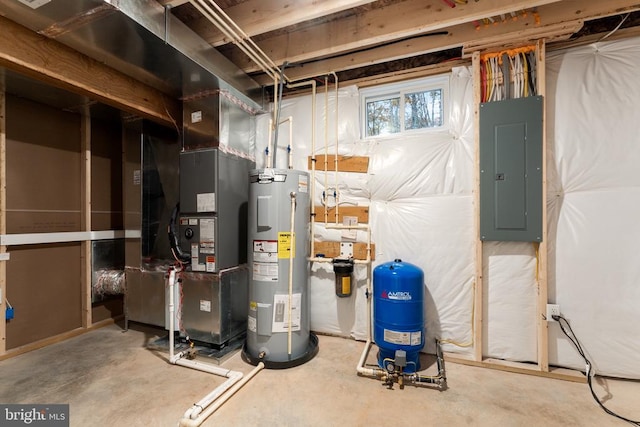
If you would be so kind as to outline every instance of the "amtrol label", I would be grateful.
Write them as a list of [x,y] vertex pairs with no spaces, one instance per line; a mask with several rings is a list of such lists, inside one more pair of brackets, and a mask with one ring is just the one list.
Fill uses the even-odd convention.
[[412,346],[421,344],[421,331],[407,332],[396,331],[384,329],[383,338],[385,342],[398,345],[412,345]]
[[407,291],[392,291],[390,292],[386,290],[382,290],[381,298],[385,299],[394,300],[403,300],[407,301],[412,299],[411,293]]

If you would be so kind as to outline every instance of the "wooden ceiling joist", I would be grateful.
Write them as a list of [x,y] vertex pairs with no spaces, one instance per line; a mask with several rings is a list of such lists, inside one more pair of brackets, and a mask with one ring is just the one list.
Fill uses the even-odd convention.
[[[250,37],[294,25],[370,3],[376,0],[297,0],[293,2],[289,0],[272,0],[268,4],[261,0],[249,0],[226,9],[225,13]],[[221,32],[211,26],[210,22],[204,18],[199,18],[189,23],[190,27],[214,46],[219,46],[232,41],[225,38]]]
[[[310,63],[297,67],[289,68],[285,70],[287,76],[292,80],[300,80],[329,73],[335,70],[343,71],[372,65],[392,60],[408,58],[413,56],[431,53],[458,47],[477,46],[487,47],[491,45],[513,43],[517,43],[544,38],[551,40],[562,40],[567,38],[582,27],[582,21],[573,21],[559,24],[532,26],[533,20],[522,20],[503,25],[491,26],[478,31],[471,25],[463,24],[447,28],[448,34],[430,37],[419,37],[353,53]],[[257,75],[254,79],[261,85],[271,85],[273,81],[262,75]]]
[[181,120],[181,107],[179,102],[157,90],[76,51],[56,41],[37,34],[3,17],[0,17],[0,66],[72,92],[80,94],[127,112],[173,127]]
[[[311,27],[303,28],[257,41],[261,49],[277,64],[287,61],[291,63],[299,63],[361,49],[367,46],[373,46],[391,41],[442,30],[453,25],[468,23],[473,28],[472,22],[488,16],[493,16],[552,3],[559,0],[490,0],[474,1],[451,8],[441,1],[408,0],[391,6],[368,10],[362,14],[350,16],[338,21],[330,21]],[[260,69],[238,49],[230,48],[232,52],[226,52],[232,61],[248,73],[256,72]]]

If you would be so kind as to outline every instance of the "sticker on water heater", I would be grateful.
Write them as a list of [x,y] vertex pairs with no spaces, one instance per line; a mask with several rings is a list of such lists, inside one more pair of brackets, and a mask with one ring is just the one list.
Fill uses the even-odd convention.
[[308,191],[308,176],[304,175],[299,175],[298,182],[298,191],[301,193],[307,193]]
[[278,263],[270,263],[254,262],[252,271],[253,275],[253,280],[258,281],[273,282],[278,281]]
[[253,240],[253,257],[254,261],[260,262],[273,263],[278,263],[278,258],[277,254],[278,242],[275,240]]
[[[274,304],[273,317],[272,332],[288,332],[289,328],[289,294],[276,294],[274,297]],[[301,328],[301,293],[297,293],[291,295],[291,331],[299,331]]]
[[291,232],[278,232],[278,259],[289,259],[290,257],[295,258],[295,232],[293,235],[293,240],[291,237]]
[[141,184],[141,170],[139,169],[137,169],[133,171],[133,185],[137,186]]
[[248,315],[248,320],[247,324],[248,330],[255,333],[257,330],[257,322],[255,317],[249,316]]

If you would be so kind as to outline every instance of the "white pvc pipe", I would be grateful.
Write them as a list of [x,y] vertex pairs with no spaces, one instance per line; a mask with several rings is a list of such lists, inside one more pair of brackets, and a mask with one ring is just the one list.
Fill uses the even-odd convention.
[[293,168],[293,116],[289,116],[287,119],[289,122],[289,163],[288,168],[291,169]]
[[273,123],[273,119],[269,119],[268,141],[267,149],[266,168],[272,168],[271,160],[272,156],[272,139]]
[[170,319],[169,321],[170,325],[169,332],[169,355],[170,353],[169,361],[174,364],[174,332],[175,328],[174,317],[175,308],[174,303],[174,290],[176,275],[176,268],[172,268],[169,273],[169,315]]
[[324,208],[324,221],[326,226],[328,222],[328,205],[327,201],[328,197],[328,181],[327,177],[328,173],[328,78],[329,77],[325,76],[325,93],[324,116],[325,125],[324,140]]
[[[169,324],[169,361],[170,363],[228,378],[227,380],[209,393],[185,412],[182,419],[188,419],[200,425],[208,416],[202,414],[203,410],[219,399],[223,398],[227,392],[243,378],[243,373],[192,360],[183,359],[187,352],[180,352],[174,355],[175,311],[175,297],[174,299],[176,277],[179,271],[178,268],[172,268],[169,273],[169,313],[170,317]],[[227,396],[223,402],[229,399]]]
[[339,141],[339,134],[338,117],[339,119],[338,110],[338,75],[334,72],[329,73],[334,76],[335,82],[335,142],[334,175],[334,180],[335,184],[334,190],[336,194],[335,199],[335,223],[339,223],[339,203],[338,180],[338,167]]
[[288,88],[295,88],[308,85],[312,85],[312,105],[311,148],[311,180],[310,187],[311,213],[310,236],[310,256],[314,257],[314,237],[315,215],[315,189],[316,181],[315,183],[316,161],[315,153],[316,121],[316,80],[311,80],[287,85]]
[[290,239],[289,262],[288,294],[289,303],[288,306],[288,355],[291,355],[292,351],[292,302],[293,280],[293,269],[294,247],[294,233],[295,219],[296,197],[296,192],[290,192],[291,204],[290,229]]
[[[242,379],[243,375],[241,372],[229,371],[228,379],[222,384],[217,387],[186,411],[182,418],[196,419],[201,414],[203,410],[211,404],[236,383]],[[181,365],[183,363],[177,363]],[[178,362],[185,361],[183,360]]]
[[222,395],[213,403],[206,408],[196,419],[184,418],[180,419],[179,425],[185,427],[194,427],[199,426],[212,414],[218,409],[241,388],[259,372],[264,368],[264,363],[259,361],[259,364],[248,374]]

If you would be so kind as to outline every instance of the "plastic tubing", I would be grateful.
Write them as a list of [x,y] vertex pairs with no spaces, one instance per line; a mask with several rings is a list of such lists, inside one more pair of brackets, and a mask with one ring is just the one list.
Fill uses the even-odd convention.
[[310,254],[312,258],[314,255],[314,236],[315,214],[315,189],[316,181],[315,183],[316,160],[315,151],[316,107],[316,80],[310,80],[287,85],[288,88],[294,88],[311,85],[312,89],[312,125],[311,130],[312,134],[311,139],[311,180],[310,187],[311,213],[310,236]]
[[296,204],[296,192],[290,192],[291,204],[290,229],[289,267],[288,288],[288,297],[289,301],[288,308],[288,332],[287,336],[288,340],[288,355],[291,355],[292,351],[292,305],[293,271],[294,241],[295,214]]

